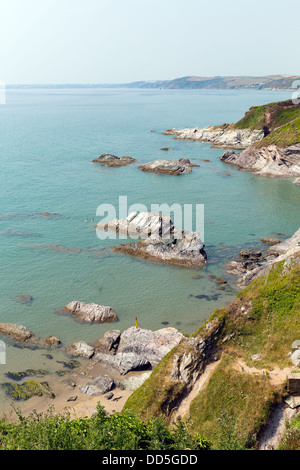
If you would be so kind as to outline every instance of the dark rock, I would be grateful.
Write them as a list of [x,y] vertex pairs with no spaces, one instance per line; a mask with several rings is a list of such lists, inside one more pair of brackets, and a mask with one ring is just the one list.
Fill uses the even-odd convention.
[[118,346],[120,340],[121,332],[118,330],[110,330],[105,333],[102,338],[93,343],[94,349],[95,347],[96,352],[111,353],[115,353],[116,350]]

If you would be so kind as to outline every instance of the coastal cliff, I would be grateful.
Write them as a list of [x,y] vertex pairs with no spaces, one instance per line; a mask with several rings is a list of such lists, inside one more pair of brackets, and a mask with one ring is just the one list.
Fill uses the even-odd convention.
[[223,124],[219,126],[208,126],[203,129],[196,128],[179,130],[170,129],[162,133],[166,135],[174,135],[176,139],[203,141],[210,142],[215,147],[233,149],[242,151],[227,150],[219,159],[225,163],[233,164],[242,169],[250,170],[261,175],[277,177],[299,177],[300,173],[300,105],[295,103],[291,100],[275,103],[250,108],[243,118],[235,124]]
[[255,279],[226,307],[215,311],[202,327],[173,349],[161,362],[140,388],[133,393],[127,401],[125,408],[133,411],[144,418],[162,415],[169,422],[180,415],[182,419],[189,415],[193,431],[202,433],[218,447],[222,433],[222,425],[226,426],[237,441],[250,448],[267,448],[270,443],[277,445],[281,436],[277,436],[271,441],[266,438],[265,430],[273,417],[272,412],[280,407],[286,417],[297,414],[297,407],[289,405],[295,398],[289,386],[289,379],[300,363],[300,356],[297,344],[300,337],[299,311],[300,299],[300,246],[293,243],[298,236],[296,233],[282,248],[282,254],[270,264],[268,273],[263,273]]

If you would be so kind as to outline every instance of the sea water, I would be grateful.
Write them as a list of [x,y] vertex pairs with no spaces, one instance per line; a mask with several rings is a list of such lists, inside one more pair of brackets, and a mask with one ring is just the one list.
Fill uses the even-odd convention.
[[[95,89],[22,89],[8,90],[6,104],[0,106],[0,157],[1,161],[0,212],[0,236],[1,288],[0,321],[24,325],[39,337],[55,335],[67,346],[76,341],[94,342],[110,329],[125,329],[134,325],[136,316],[140,328],[158,329],[167,326],[175,327],[184,333],[193,333],[215,309],[224,306],[233,299],[238,291],[234,279],[229,277],[224,268],[225,264],[236,257],[245,246],[261,248],[260,239],[278,232],[291,236],[299,227],[299,188],[288,179],[262,177],[219,161],[224,150],[214,148],[208,143],[176,140],[161,133],[169,128],[200,127],[238,121],[251,106],[290,98],[290,92],[243,90],[189,90]],[[139,203],[151,210],[151,204],[204,204],[204,239],[208,260],[207,267],[198,270],[171,266],[133,258],[113,251],[112,247],[118,244],[118,240],[98,240],[95,229],[97,207],[103,203],[113,205],[118,211],[119,196],[127,196],[128,206]],[[73,300],[112,306],[118,317],[118,322],[112,324],[84,325],[56,312]],[[0,365],[0,382],[6,381],[5,372],[41,367],[56,368],[55,362],[45,361],[45,351],[23,349],[7,344],[6,365]],[[188,158],[199,165],[190,174],[175,176],[144,173],[137,168],[140,163],[166,158],[171,159]],[[118,156],[131,155],[137,162],[126,167],[110,168],[91,162],[102,153],[112,153]],[[230,289],[221,292],[211,275],[226,277]],[[28,303],[18,302],[17,295],[30,295],[33,300]],[[60,349],[57,356],[63,359],[64,353]],[[171,148],[167,153],[163,147]]]

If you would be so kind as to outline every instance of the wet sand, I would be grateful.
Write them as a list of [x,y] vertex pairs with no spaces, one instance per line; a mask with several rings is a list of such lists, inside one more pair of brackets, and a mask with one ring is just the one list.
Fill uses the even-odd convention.
[[[125,390],[115,387],[111,390],[113,397],[108,400],[104,394],[92,396],[82,393],[79,389],[81,386],[91,382],[96,377],[103,374],[111,376],[116,382],[141,373],[130,373],[123,376],[113,373],[99,364],[88,361],[84,365],[69,372],[61,377],[50,375],[36,380],[46,381],[55,395],[55,398],[45,397],[33,397],[25,401],[12,401],[12,406],[8,406],[4,414],[7,421],[14,421],[18,418],[13,408],[20,410],[23,416],[27,416],[35,410],[37,413],[46,413],[51,407],[55,413],[62,413],[67,411],[73,419],[81,417],[89,417],[96,412],[97,403],[100,403],[108,414],[112,414],[116,412],[121,412],[128,398],[133,392],[132,390]],[[64,383],[68,381],[74,382],[75,386]],[[67,401],[72,397],[76,397],[76,400]]]

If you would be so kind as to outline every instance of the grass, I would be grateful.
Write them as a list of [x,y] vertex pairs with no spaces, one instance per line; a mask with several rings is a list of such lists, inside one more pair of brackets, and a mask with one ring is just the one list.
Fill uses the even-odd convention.
[[285,125],[275,130],[265,138],[255,143],[254,146],[257,148],[265,147],[271,145],[276,145],[279,147],[283,147],[293,145],[300,142],[300,116],[292,121]]
[[190,408],[191,430],[195,433],[200,432],[208,438],[216,449],[236,450],[252,447],[256,440],[257,434],[262,426],[267,422],[271,406],[280,395],[271,385],[267,376],[260,376],[238,371],[233,368],[234,358],[225,354],[222,360],[207,386],[193,401]]
[[[184,386],[185,385],[169,378],[170,376],[174,354],[174,350],[173,350],[165,356],[162,360],[156,367],[153,372],[143,385],[136,390],[128,399],[124,407],[124,410],[129,410],[137,416],[147,420],[154,416],[159,416],[161,415],[168,416],[171,404],[182,392]],[[180,344],[175,350],[176,351],[180,348]]]
[[287,423],[287,429],[278,447],[278,450],[300,450],[300,416],[298,415],[289,423]]
[[296,105],[290,100],[281,102],[277,102],[250,108],[243,118],[236,123],[232,125],[232,128],[237,129],[266,130],[270,133],[253,145],[257,148],[264,147],[271,145],[276,145],[280,147],[288,146],[300,142],[300,105]]
[[[300,337],[300,258],[296,257],[285,262],[274,264],[269,274],[256,279],[245,289],[238,294],[237,298],[226,307],[215,311],[207,321],[190,337],[197,338],[205,338],[208,333],[207,325],[215,322],[223,326],[215,337],[216,347],[215,354],[223,358],[218,368],[214,371],[208,386],[194,401],[190,409],[193,432],[199,432],[212,442],[216,448],[225,445],[229,448],[238,448],[253,445],[259,430],[267,420],[271,406],[285,394],[285,382],[278,388],[270,384],[269,375],[240,372],[233,367],[234,362],[241,358],[252,367],[271,370],[276,367],[291,366],[290,360],[291,344]],[[131,395],[126,404],[126,409],[130,409],[146,419],[163,414],[167,421],[171,416],[172,407],[176,406],[184,388],[184,381],[170,380],[174,364],[178,364],[178,359],[189,356],[191,352],[187,346],[188,342],[179,345],[164,358],[145,383]],[[261,354],[261,359],[255,362],[251,359],[254,354]],[[191,355],[192,361],[198,358]]]
[[[232,340],[228,342],[226,347],[234,348],[237,354],[243,356],[246,360],[251,361],[251,356],[258,353],[262,355],[262,360],[255,366],[272,368],[276,365],[283,367],[289,364],[289,358],[292,342],[300,337],[300,264],[296,264],[287,269],[283,262],[274,265],[268,276],[260,277],[239,294],[235,303],[229,308],[229,312],[226,317],[226,324],[223,330],[223,336],[234,335]],[[239,310],[237,306],[241,304],[252,304],[251,311],[246,318]]]

